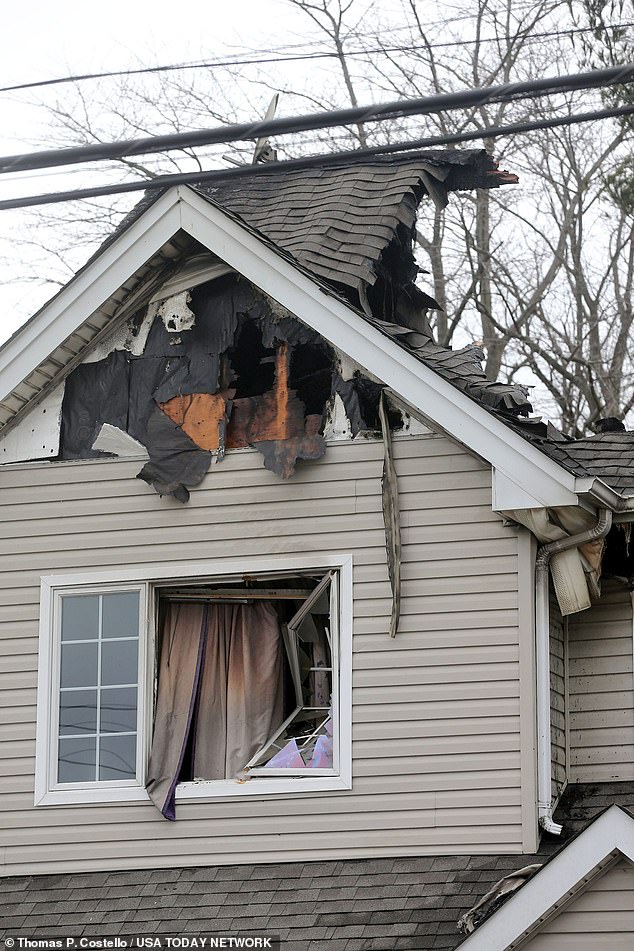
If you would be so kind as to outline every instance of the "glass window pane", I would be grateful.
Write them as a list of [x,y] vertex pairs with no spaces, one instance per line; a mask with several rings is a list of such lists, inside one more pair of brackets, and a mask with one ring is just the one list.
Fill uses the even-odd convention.
[[77,596],[62,596],[62,641],[96,639],[98,635],[99,619],[99,597],[95,595],[81,595]]
[[101,704],[100,733],[135,732],[137,727],[137,692],[136,688],[106,688],[101,690]]
[[96,772],[96,737],[82,737],[78,738],[60,739],[59,746],[58,773],[58,783],[72,782],[94,781]]
[[97,733],[97,690],[69,690],[60,692],[60,735],[67,735],[85,733]]
[[125,736],[105,736],[100,739],[99,772],[99,780],[110,780],[135,778],[136,772],[136,736],[123,735]]
[[97,674],[98,646],[97,642],[91,643],[84,643],[70,642],[62,645],[61,656],[61,668],[60,683],[61,687],[90,687],[97,686]]
[[112,638],[138,636],[139,628],[139,591],[103,595],[102,636],[106,638]]
[[136,684],[138,679],[138,671],[137,656],[138,640],[132,641],[118,641],[102,642],[101,648],[102,652],[101,663],[101,684],[106,686],[121,684]]

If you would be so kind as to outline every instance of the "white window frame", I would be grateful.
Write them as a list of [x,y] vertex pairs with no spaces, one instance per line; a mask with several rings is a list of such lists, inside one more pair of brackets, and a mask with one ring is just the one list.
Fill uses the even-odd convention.
[[[351,554],[276,556],[178,563],[169,567],[147,564],[128,569],[42,576],[41,580],[35,792],[35,806],[115,802],[150,801],[144,785],[152,732],[155,647],[156,640],[154,591],[162,586],[178,582],[225,581],[255,573],[291,573],[335,570],[338,574],[338,649],[338,703],[334,704],[333,717],[338,762],[333,771],[315,771],[316,775],[284,775],[264,776],[259,769],[249,780],[219,780],[180,783],[176,791],[176,801],[209,800],[231,798],[279,796],[352,789],[352,640],[353,618],[352,585],[353,561]],[[136,779],[54,785],[57,750],[57,733],[60,638],[57,606],[62,595],[116,592],[120,590],[140,590],[141,620],[139,635],[139,706],[137,747],[138,771]]]

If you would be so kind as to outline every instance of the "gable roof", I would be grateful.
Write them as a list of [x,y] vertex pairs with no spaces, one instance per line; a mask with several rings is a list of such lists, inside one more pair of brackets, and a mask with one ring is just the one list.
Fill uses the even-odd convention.
[[[424,322],[397,323],[364,313],[345,292],[359,293],[378,278],[383,256],[398,236],[399,225],[411,231],[416,205],[425,190],[441,202],[450,188],[496,186],[510,180],[483,151],[463,153],[452,152],[373,160],[353,167],[358,194],[353,194],[350,168],[331,167],[281,176],[273,171],[255,178],[245,193],[244,181],[195,189],[180,187],[138,207],[75,278],[0,349],[0,425],[7,427],[79,364],[86,352],[141,306],[192,249],[192,239],[208,248],[375,375],[412,406],[511,478],[510,486],[523,481],[535,505],[575,504],[578,492],[595,494],[617,506],[619,497],[585,468],[562,456],[555,461],[546,458],[543,445],[532,446],[532,428],[522,426],[519,415],[531,409],[522,387],[486,381],[476,347],[455,351],[435,345]],[[233,210],[222,209],[209,197],[213,187],[214,197],[234,203],[278,240],[278,244]],[[351,228],[342,229],[336,200],[325,199],[333,195],[364,213],[357,217],[348,209]],[[302,202],[316,208],[308,231],[303,224]],[[331,275],[328,285],[316,271]],[[519,435],[503,429],[511,423]],[[355,248],[363,246],[364,254],[356,255]]]
[[611,805],[556,853],[499,908],[462,942],[460,951],[503,951],[537,932],[545,919],[555,916],[569,900],[581,892],[593,878],[621,856],[634,863],[634,814],[618,805]]

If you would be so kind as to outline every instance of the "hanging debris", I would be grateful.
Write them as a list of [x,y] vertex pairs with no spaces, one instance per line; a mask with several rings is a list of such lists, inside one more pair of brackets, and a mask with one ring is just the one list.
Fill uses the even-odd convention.
[[385,529],[388,571],[392,595],[392,608],[390,624],[390,637],[394,638],[397,632],[400,616],[401,588],[401,544],[398,487],[397,475],[393,459],[390,426],[388,420],[386,392],[383,390],[379,402],[379,412],[384,448],[384,460],[382,480],[382,492],[383,514]]
[[[68,377],[62,411],[61,457],[69,459],[103,456],[104,440],[97,441],[105,425],[145,448],[150,458],[138,475],[162,495],[170,495],[183,502],[189,498],[189,489],[202,481],[213,458],[220,460],[227,449],[253,447],[263,455],[265,467],[286,479],[293,475],[298,460],[317,460],[325,453],[324,426],[337,394],[345,406],[352,434],[380,428],[378,409],[382,386],[355,373],[354,379],[344,381],[339,371],[340,361],[334,349],[315,332],[233,273],[151,303],[133,318],[134,328],[145,328],[143,342],[133,332],[119,336],[116,349],[101,360],[83,364]],[[400,415],[392,424],[401,426]]]

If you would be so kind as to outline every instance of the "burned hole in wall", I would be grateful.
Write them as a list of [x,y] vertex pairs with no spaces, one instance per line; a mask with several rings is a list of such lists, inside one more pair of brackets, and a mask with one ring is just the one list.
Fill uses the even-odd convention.
[[[318,334],[236,274],[227,274],[170,298],[156,297],[129,321],[127,335],[104,359],[82,364],[69,375],[62,407],[61,458],[92,458],[103,454],[95,444],[104,423],[121,431],[147,450],[150,459],[137,475],[161,493],[187,502],[190,487],[201,483],[213,458],[221,459],[226,449],[254,448],[263,455],[265,467],[285,479],[293,475],[298,461],[321,459],[326,447],[323,435],[327,412],[338,392],[350,417],[353,434],[378,428],[377,409],[381,386],[358,375],[347,385],[340,379],[335,349]],[[396,413],[391,425],[401,425]]]
[[241,325],[234,344],[229,350],[227,354],[231,370],[231,382],[235,390],[234,399],[240,399],[259,396],[273,388],[275,381],[275,347],[264,347],[262,340],[262,331],[256,322],[246,319]]

